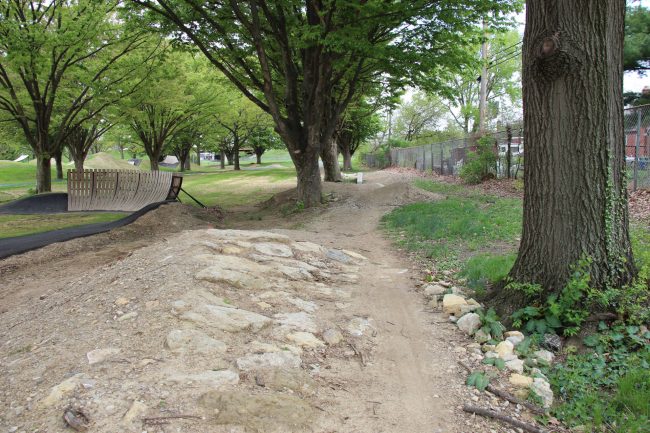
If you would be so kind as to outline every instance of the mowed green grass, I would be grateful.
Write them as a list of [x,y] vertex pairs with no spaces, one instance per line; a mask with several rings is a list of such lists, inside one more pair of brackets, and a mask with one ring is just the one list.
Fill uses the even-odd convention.
[[5,238],[38,233],[89,224],[114,221],[128,215],[128,213],[120,212],[113,213],[72,213],[29,215],[0,215],[0,238]]
[[[469,287],[480,290],[504,278],[514,263],[521,233],[523,204],[520,198],[502,198],[467,189],[461,185],[423,180],[416,180],[415,185],[426,190],[446,195],[446,199],[424,203],[417,203],[398,208],[383,217],[383,224],[398,244],[433,262],[437,270],[450,270],[459,271],[459,276],[467,278]],[[637,222],[631,222],[630,229],[633,251],[637,266],[645,277],[650,277],[650,226]]]
[[468,192],[462,186],[421,180],[416,182],[416,186],[426,190],[447,195],[447,199],[422,203],[417,203],[401,207],[384,216],[383,221],[384,225],[400,245],[435,262],[438,270],[454,270],[460,268],[469,256],[494,248],[495,244],[499,244],[499,249],[514,249],[517,245],[522,223],[522,203],[520,199],[504,198]]

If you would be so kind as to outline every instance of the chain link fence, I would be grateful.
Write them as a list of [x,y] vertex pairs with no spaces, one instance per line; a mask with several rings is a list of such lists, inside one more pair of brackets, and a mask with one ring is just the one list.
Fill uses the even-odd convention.
[[626,164],[628,171],[631,186],[633,190],[650,188],[650,105],[644,105],[631,108],[625,110],[624,118],[625,132],[625,146]]
[[[416,169],[420,171],[428,171],[443,175],[458,175],[468,152],[476,150],[474,139],[470,137],[405,148],[393,148],[385,154],[368,154],[363,156],[363,161],[368,167],[383,168],[390,166]],[[650,104],[637,107],[629,108],[624,111],[625,133],[625,155],[632,190],[650,188]],[[523,178],[524,160],[524,151],[523,126],[514,126],[488,135],[494,139],[494,149],[498,156],[494,171],[497,178]]]

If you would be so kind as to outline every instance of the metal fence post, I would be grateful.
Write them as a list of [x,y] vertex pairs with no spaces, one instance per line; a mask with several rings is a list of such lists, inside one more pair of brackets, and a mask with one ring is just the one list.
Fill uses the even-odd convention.
[[637,124],[636,128],[635,151],[634,170],[633,191],[637,191],[638,175],[639,156],[640,144],[641,128],[642,114],[640,109],[637,109]]

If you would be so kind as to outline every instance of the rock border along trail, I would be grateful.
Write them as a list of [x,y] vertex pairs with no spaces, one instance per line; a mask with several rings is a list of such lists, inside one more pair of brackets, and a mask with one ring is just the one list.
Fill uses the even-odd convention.
[[[79,251],[79,263],[90,263],[84,273],[56,269],[31,276],[30,286],[21,297],[21,279],[14,271],[3,278],[0,296],[10,295],[11,302],[3,307],[0,325],[0,432],[56,432],[70,430],[61,418],[68,407],[81,412],[90,420],[90,432],[383,432],[433,433],[511,432],[497,425],[465,414],[459,407],[470,399],[496,403],[492,397],[471,392],[464,384],[465,374],[456,362],[469,356],[464,345],[471,343],[442,313],[427,308],[423,295],[416,290],[421,275],[383,236],[378,227],[380,217],[395,206],[415,200],[440,198],[417,190],[393,174],[370,173],[366,185],[330,185],[342,199],[319,214],[304,213],[289,222],[272,216],[260,222],[234,218],[230,224],[238,230],[198,229],[172,234],[126,254],[117,246],[112,262],[88,262]],[[75,259],[68,257],[63,263],[73,267]]]

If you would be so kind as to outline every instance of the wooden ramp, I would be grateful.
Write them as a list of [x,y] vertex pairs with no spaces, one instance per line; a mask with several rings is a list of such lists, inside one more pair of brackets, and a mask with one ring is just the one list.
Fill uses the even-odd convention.
[[91,169],[80,172],[69,170],[67,179],[68,195],[68,211],[91,211],[95,210],[128,211],[136,211],[152,203],[176,199],[182,183],[182,175],[175,173],[158,171],[152,172],[143,172],[132,170],[116,170]]

